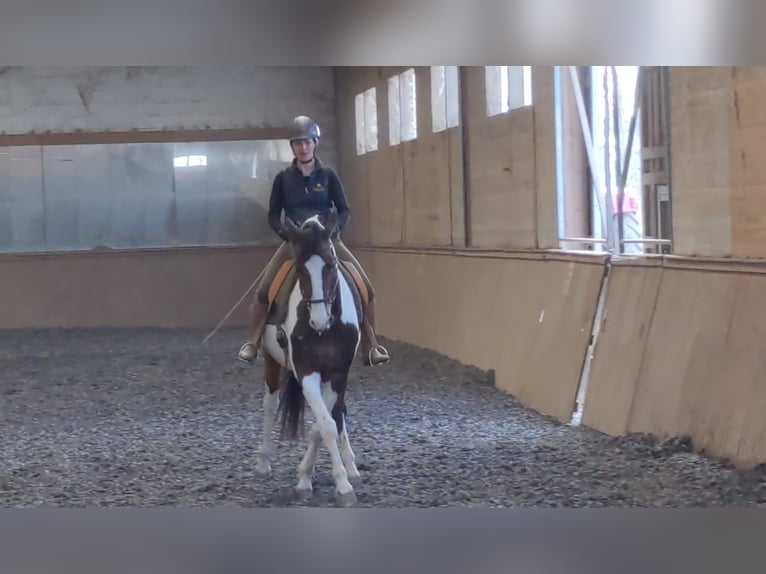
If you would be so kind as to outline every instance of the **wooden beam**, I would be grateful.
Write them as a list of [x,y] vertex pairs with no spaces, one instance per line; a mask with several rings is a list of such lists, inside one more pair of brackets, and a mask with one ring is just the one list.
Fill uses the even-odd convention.
[[0,146],[70,145],[85,144],[146,143],[220,141],[253,140],[275,140],[288,138],[288,129],[283,127],[251,127],[234,129],[171,130],[90,131],[25,133],[19,134],[0,134]]

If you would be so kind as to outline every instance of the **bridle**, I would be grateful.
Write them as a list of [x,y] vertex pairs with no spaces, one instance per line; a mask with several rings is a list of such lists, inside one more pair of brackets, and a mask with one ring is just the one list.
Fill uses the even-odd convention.
[[329,291],[330,295],[322,298],[312,298],[308,299],[304,297],[301,289],[301,301],[306,304],[308,309],[312,304],[317,304],[324,303],[328,309],[328,315],[331,306],[337,297],[338,293],[339,280],[338,263],[337,257],[333,254],[331,261],[324,263],[328,266],[334,267],[336,270],[335,283]]

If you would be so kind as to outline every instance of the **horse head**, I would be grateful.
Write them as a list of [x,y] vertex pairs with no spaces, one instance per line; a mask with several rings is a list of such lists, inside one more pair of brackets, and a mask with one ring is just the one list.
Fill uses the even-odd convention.
[[309,307],[309,324],[319,334],[328,330],[333,324],[332,308],[338,294],[339,278],[338,261],[332,241],[337,225],[337,214],[333,209],[327,217],[314,216],[305,220],[301,226],[297,226],[288,217],[285,221],[288,237],[293,249],[295,258],[295,269],[302,300]]

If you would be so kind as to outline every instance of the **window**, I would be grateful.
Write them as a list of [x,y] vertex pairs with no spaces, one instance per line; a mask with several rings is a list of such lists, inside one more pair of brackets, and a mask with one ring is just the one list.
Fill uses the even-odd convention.
[[414,69],[411,68],[400,74],[389,78],[388,83],[389,129],[389,141],[392,146],[400,143],[417,139],[417,108],[416,81]]
[[184,155],[174,157],[174,167],[177,168],[207,166],[207,155]]
[[[273,177],[291,162],[288,141],[250,141],[213,141],[40,145],[0,147],[0,249],[2,253],[85,250],[101,246],[117,249],[212,245],[270,244],[277,240],[266,219]],[[252,179],[254,160],[257,164],[258,179]],[[272,148],[279,156],[270,157]]]
[[485,66],[486,108],[487,117],[503,113],[532,104],[531,66]]
[[459,122],[459,99],[458,70],[457,66],[431,66],[431,96],[432,132],[439,132],[457,126]]
[[388,98],[389,132],[389,143],[393,146],[401,143],[401,123],[400,100],[400,79],[398,75],[388,78]]
[[378,149],[377,106],[376,88],[372,87],[362,93],[355,95],[356,142],[357,155],[361,155]]
[[[637,66],[592,66],[580,69],[569,67],[554,67],[554,103],[556,112],[557,166],[560,244],[562,249],[590,249],[603,252],[638,254],[649,252],[670,252],[672,248],[672,230],[670,226],[671,193],[668,172],[668,130],[665,105],[668,85],[659,67],[641,68]],[[638,107],[635,99],[639,73],[645,74]],[[640,108],[648,101],[654,102],[651,116],[643,117]],[[633,137],[630,141],[630,126],[635,119]],[[625,185],[621,202],[619,195],[623,180]],[[581,127],[584,122],[586,126],[584,137]],[[586,169],[590,174],[589,180],[584,177]],[[570,177],[563,177],[567,169]]]

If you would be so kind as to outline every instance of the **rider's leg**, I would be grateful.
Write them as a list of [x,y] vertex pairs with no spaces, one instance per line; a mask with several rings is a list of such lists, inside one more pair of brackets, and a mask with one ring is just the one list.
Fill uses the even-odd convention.
[[277,250],[267,265],[257,286],[251,307],[251,324],[253,331],[250,340],[241,347],[238,358],[246,362],[251,362],[256,358],[264,330],[269,309],[268,298],[268,292],[275,277],[284,262],[290,260],[293,256],[291,247],[289,243],[283,242]]
[[369,295],[369,301],[366,305],[362,300],[363,310],[363,319],[361,327],[362,333],[362,353],[365,366],[387,363],[390,359],[387,349],[378,343],[375,328],[375,318],[376,308],[374,287],[360,263],[339,237],[333,241],[338,259],[351,261],[363,279]]

